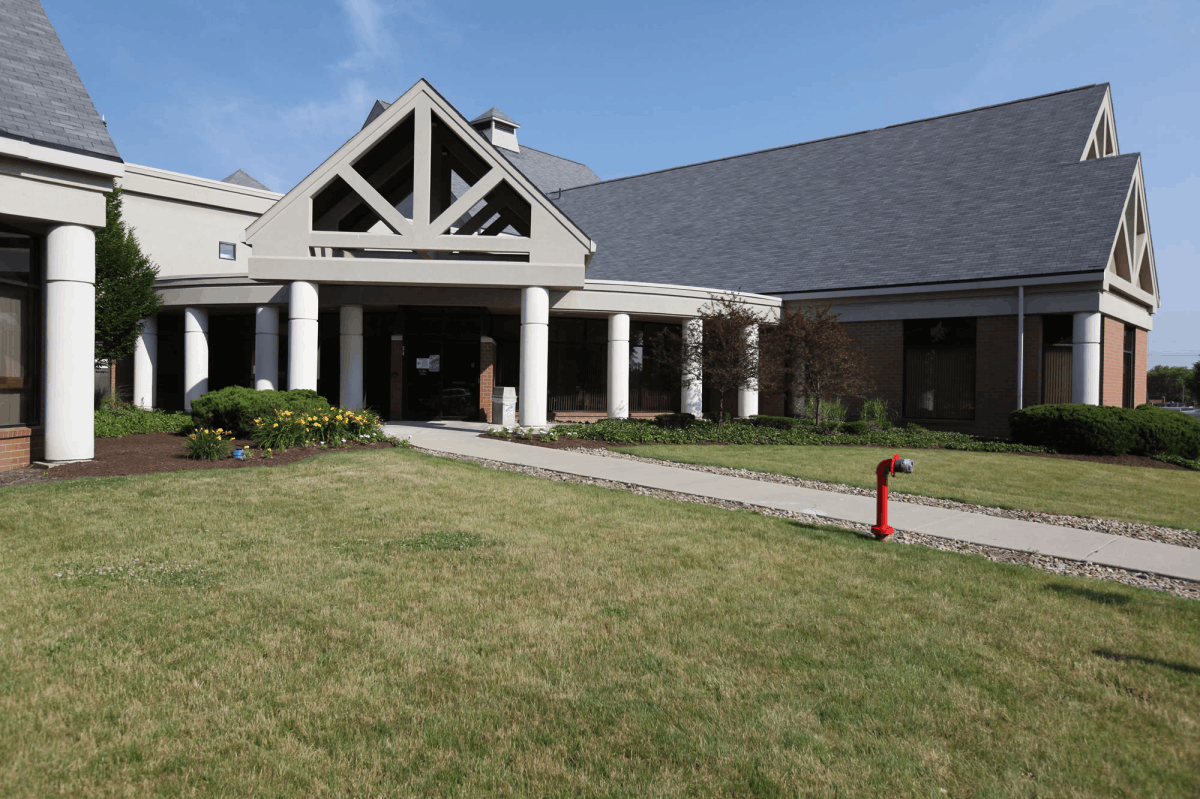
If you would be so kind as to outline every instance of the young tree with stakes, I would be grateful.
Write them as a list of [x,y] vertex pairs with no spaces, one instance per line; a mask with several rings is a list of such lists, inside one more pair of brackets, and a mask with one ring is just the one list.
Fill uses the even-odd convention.
[[792,396],[814,399],[817,419],[821,418],[823,399],[843,396],[864,396],[874,388],[866,372],[862,353],[835,313],[826,305],[802,305],[782,312],[779,324],[765,329],[762,343],[763,361],[761,380],[764,390],[781,393],[791,392]]
[[160,310],[163,302],[153,286],[159,268],[143,254],[134,233],[123,221],[121,192],[119,188],[106,195],[106,226],[96,232],[95,360],[108,362],[111,403],[116,401],[116,361],[132,355],[147,318]]
[[650,339],[650,351],[656,363],[681,375],[685,383],[703,382],[704,387],[713,389],[718,398],[718,424],[724,422],[724,398],[727,392],[757,388],[760,358],[752,331],[762,324],[763,320],[757,312],[739,301],[731,294],[711,295],[711,299],[700,309],[699,318],[703,324],[703,336],[694,338],[683,336],[668,327]]

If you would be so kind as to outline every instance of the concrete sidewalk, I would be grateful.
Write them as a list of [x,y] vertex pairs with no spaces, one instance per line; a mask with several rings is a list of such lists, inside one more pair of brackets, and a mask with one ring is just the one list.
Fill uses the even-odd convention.
[[[390,423],[384,428],[389,434],[410,439],[418,447],[667,491],[683,493],[874,525],[876,499],[619,459],[614,459],[480,438],[490,425],[479,423]],[[896,501],[889,506],[889,522],[898,529],[968,542],[1200,582],[1200,550],[1121,536]]]

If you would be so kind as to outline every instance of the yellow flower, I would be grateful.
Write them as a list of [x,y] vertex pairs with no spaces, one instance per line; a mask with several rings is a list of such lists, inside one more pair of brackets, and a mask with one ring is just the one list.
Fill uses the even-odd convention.
[[218,442],[219,441],[223,439],[222,438],[219,434],[217,437]]
[[314,422],[314,426],[318,428],[322,427],[320,426],[322,425],[318,422]]
[[271,426],[274,428],[278,428],[278,423],[275,423]]

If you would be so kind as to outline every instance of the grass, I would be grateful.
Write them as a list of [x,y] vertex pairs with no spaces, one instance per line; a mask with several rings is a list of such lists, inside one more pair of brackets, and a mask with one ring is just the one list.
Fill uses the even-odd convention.
[[1200,605],[1163,593],[1052,575],[969,556],[864,540],[846,531],[530,478],[402,450],[334,454],[285,467],[85,480],[5,488],[0,526],[0,795],[331,795],[758,796],[797,795],[978,796],[1194,796],[1200,793]]
[[1200,521],[1200,472],[1111,465],[1065,459],[993,453],[824,446],[712,446],[653,445],[621,450],[649,458],[743,469],[870,488],[874,488],[876,464],[896,453],[915,460],[916,472],[891,479],[892,490],[990,506],[1115,519],[1196,530]]

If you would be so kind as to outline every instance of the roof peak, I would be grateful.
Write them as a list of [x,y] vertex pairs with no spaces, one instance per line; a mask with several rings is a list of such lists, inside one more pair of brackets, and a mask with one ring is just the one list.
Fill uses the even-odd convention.
[[942,119],[1018,104],[1100,87],[1109,87],[1109,82],[1087,85],[979,107],[898,123],[877,128],[867,129],[741,153],[624,176],[562,190],[566,191],[639,178],[710,164],[832,141]]
[[516,127],[521,127],[518,123],[494,106],[487,111],[471,120],[470,124],[473,126],[479,123],[485,122],[493,120],[497,120]]
[[219,182],[265,191],[272,191],[268,187],[241,169],[239,169]]

